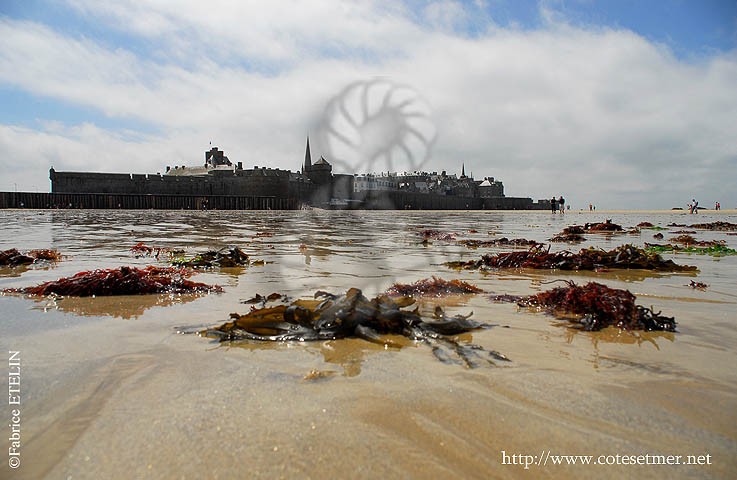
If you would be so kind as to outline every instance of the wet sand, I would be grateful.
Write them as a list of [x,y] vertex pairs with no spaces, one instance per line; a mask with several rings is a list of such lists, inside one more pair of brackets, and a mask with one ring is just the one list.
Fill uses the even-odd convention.
[[[151,258],[135,258],[126,250],[137,242],[196,250],[236,243],[254,257],[274,262],[240,271],[206,272],[193,279],[224,286],[224,294],[198,297],[141,297],[41,300],[6,295],[0,298],[4,319],[0,328],[1,349],[22,352],[22,466],[13,472],[4,464],[2,478],[515,478],[519,477],[590,478],[733,478],[737,469],[737,398],[735,293],[737,257],[670,255],[677,263],[697,265],[699,274],[586,273],[523,271],[485,273],[448,270],[439,263],[507,250],[499,248],[470,249],[447,242],[419,243],[418,227],[455,232],[459,238],[525,237],[543,242],[569,224],[603,220],[603,212],[557,215],[529,212],[416,212],[397,216],[396,212],[136,212],[2,212],[2,248],[57,248],[69,256],[54,268],[0,272],[1,288],[31,285],[89,268],[157,263]],[[474,312],[473,318],[493,324],[492,328],[460,337],[509,356],[512,362],[474,369],[440,363],[425,344],[389,350],[357,339],[312,343],[222,345],[198,336],[176,334],[179,326],[222,324],[232,311],[248,311],[241,300],[275,291],[301,298],[321,289],[338,292],[355,285],[372,296],[396,281],[413,281],[433,275],[470,281],[490,293],[528,294],[551,287],[543,282],[561,278],[584,282],[592,280],[631,290],[642,304],[676,317],[679,333],[579,332],[546,315],[489,301],[487,293],[441,301],[452,314]],[[504,464],[505,455],[710,455],[711,465],[551,465]],[[737,221],[732,213],[612,212],[608,217],[628,228],[646,220],[656,224]],[[578,246],[553,244],[553,250],[650,242],[654,231],[643,230],[639,235],[597,236]],[[724,239],[735,249],[737,237],[699,230],[698,239]],[[692,279],[710,284],[703,293],[686,286]]]

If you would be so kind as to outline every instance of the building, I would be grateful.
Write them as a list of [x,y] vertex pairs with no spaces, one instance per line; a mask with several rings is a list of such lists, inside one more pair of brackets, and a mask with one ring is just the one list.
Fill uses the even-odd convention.
[[[241,161],[234,164],[217,146],[205,152],[202,166],[167,166],[164,174],[95,173],[91,172],[58,172],[51,168],[50,174],[52,194],[76,194],[117,195],[122,199],[119,205],[126,204],[125,196],[137,195],[173,197],[166,205],[195,205],[195,209],[202,205],[225,205],[261,205],[274,205],[280,208],[298,208],[305,205],[327,208],[462,209],[541,209],[547,207],[528,198],[505,198],[503,184],[490,176],[479,182],[465,174],[465,165],[462,165],[460,176],[434,172],[334,174],[330,163],[323,157],[313,163],[308,137],[302,168],[295,172],[255,165],[251,168],[244,168]],[[231,198],[250,198],[255,200],[234,202]],[[105,204],[116,203],[108,200]]]

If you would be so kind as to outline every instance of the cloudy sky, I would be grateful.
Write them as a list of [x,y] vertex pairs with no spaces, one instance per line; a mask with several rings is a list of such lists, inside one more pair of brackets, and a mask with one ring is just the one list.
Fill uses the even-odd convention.
[[[310,134],[314,158],[324,154],[337,171],[402,169],[408,166],[459,173],[462,165],[477,178],[492,176],[504,182],[507,195],[541,198],[564,194],[573,208],[658,208],[682,206],[694,197],[707,207],[719,200],[725,208],[737,208],[737,3],[733,0],[583,0],[390,1],[286,0],[273,1],[157,0],[0,0],[0,191],[49,191],[48,169],[149,173],[162,172],[166,165],[198,165],[212,142],[246,167],[257,165],[298,170],[303,159],[305,138]],[[403,160],[367,163],[345,157],[345,149],[369,138],[404,155]],[[383,114],[383,125],[367,124]]]

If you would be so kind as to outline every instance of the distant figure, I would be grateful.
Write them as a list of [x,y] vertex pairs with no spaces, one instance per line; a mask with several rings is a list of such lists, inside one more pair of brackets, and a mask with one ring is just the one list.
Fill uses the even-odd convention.
[[589,207],[590,212],[593,211],[593,206],[590,202]]
[[553,196],[550,201],[551,207],[551,213],[556,213],[557,211],[557,201],[555,197]]
[[690,205],[690,213],[693,214],[697,214],[698,212],[698,202],[694,199],[692,199],[692,203]]
[[565,208],[565,200],[561,195],[558,200],[559,207],[561,215],[562,213],[563,215]]
[[720,206],[721,207],[719,202],[717,201],[715,204],[715,210],[720,210]]

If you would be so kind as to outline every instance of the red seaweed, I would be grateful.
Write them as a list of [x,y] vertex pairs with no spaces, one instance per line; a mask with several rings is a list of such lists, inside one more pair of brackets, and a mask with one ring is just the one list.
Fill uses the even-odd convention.
[[586,223],[583,229],[587,232],[619,232],[623,230],[621,226],[612,222],[609,218],[605,222],[597,223]]
[[455,294],[482,293],[483,290],[471,284],[457,279],[449,281],[433,276],[432,279],[423,279],[411,284],[405,284],[395,283],[385,292],[391,296],[433,296],[437,297]]
[[168,267],[164,268],[153,266],[142,268],[124,266],[116,269],[101,269],[80,272],[72,276],[53,281],[46,282],[34,287],[28,287],[16,289],[7,289],[5,292],[43,296],[52,294],[64,296],[75,296],[80,297],[122,295],[133,295],[167,293],[188,293],[221,292],[222,288],[188,280],[191,273],[186,270]]
[[56,250],[52,249],[35,249],[30,251],[27,253],[37,261],[55,262],[60,261],[62,257],[61,253]]
[[[676,332],[676,323],[674,317],[667,317],[655,312],[651,309],[635,304],[636,296],[627,290],[615,289],[596,282],[590,282],[582,286],[577,285],[571,281],[566,281],[566,287],[558,287],[533,295],[511,300],[524,307],[537,307],[557,317],[572,322],[585,331],[597,331],[610,326],[626,330],[667,331]],[[502,301],[505,299],[493,298]]]
[[479,260],[463,262],[446,262],[445,265],[451,268],[470,269],[511,268],[552,269],[571,270],[594,270],[601,268],[643,269],[647,270],[676,272],[681,271],[696,271],[697,267],[677,264],[671,260],[665,260],[656,253],[647,251],[633,245],[623,245],[610,251],[601,250],[593,248],[583,249],[577,254],[569,252],[551,252],[538,248],[534,248],[528,251],[508,252],[491,255],[484,255]]

